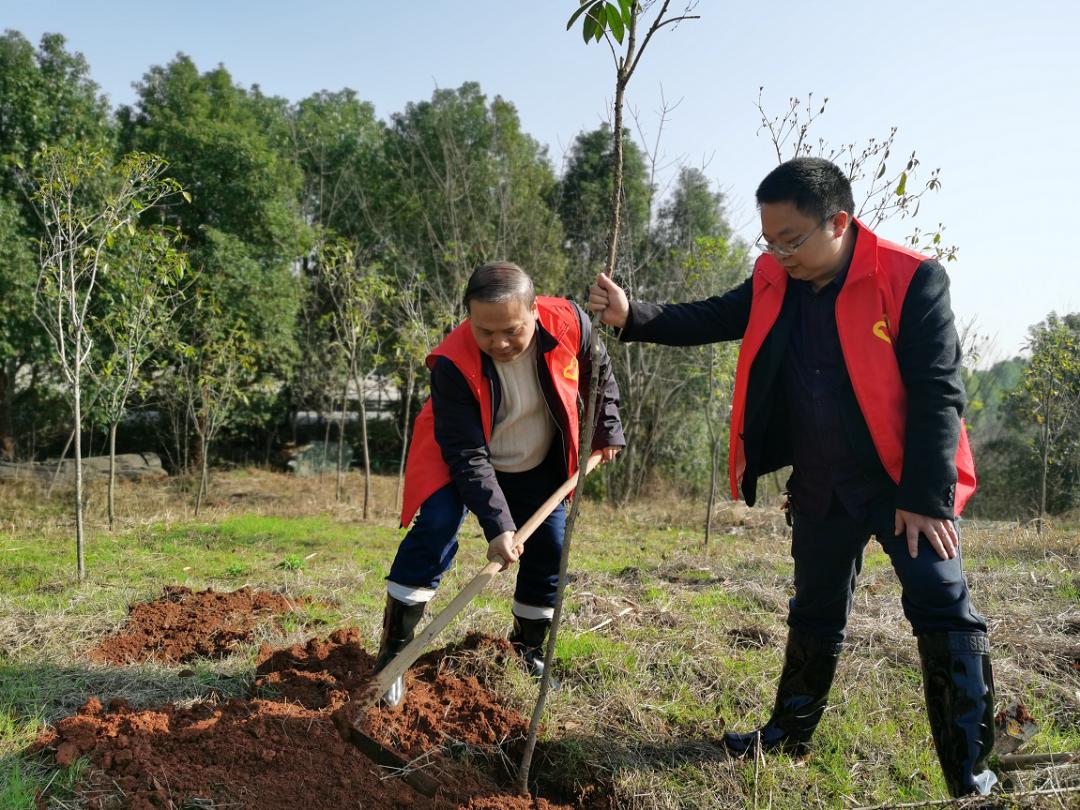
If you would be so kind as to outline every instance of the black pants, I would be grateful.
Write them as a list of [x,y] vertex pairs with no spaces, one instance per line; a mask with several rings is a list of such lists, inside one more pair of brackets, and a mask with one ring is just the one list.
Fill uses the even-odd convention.
[[[842,508],[834,508],[825,519],[812,519],[793,511],[792,556],[794,560],[795,595],[789,602],[788,624],[793,629],[829,642],[843,642],[858,576],[862,567],[864,550],[873,532],[869,524],[851,518]],[[972,608],[959,554],[951,560],[942,560],[924,536],[920,534],[917,557],[913,560],[908,552],[906,535],[878,534],[877,539],[890,558],[902,587],[902,607],[915,635],[942,632],[986,632],[985,619]]]
[[[456,486],[452,482],[433,493],[421,506],[416,520],[400,544],[387,579],[401,585],[435,589],[452,563],[458,549],[457,533],[467,511]],[[526,542],[517,571],[515,601],[528,606],[553,607],[555,602],[566,515],[564,505],[560,503]],[[497,472],[496,476],[516,525],[520,528],[565,480],[560,458],[549,456],[547,461],[530,471],[518,473]]]

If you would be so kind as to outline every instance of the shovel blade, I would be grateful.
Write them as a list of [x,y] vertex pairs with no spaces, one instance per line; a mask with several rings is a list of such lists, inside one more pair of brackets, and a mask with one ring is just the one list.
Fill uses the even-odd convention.
[[995,718],[995,752],[999,755],[1007,755],[1016,751],[1038,731],[1038,725],[1034,717],[1030,714],[1025,705],[1017,701],[1013,701],[1007,708],[999,712]]

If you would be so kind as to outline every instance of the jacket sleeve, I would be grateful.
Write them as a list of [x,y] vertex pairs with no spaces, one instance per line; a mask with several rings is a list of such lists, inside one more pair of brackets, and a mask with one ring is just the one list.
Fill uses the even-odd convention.
[[486,538],[490,540],[505,531],[515,531],[516,527],[490,461],[489,449],[483,433],[480,408],[464,377],[450,359],[439,357],[431,372],[431,396],[435,438],[455,484],[467,508],[476,515]]
[[928,516],[949,519],[955,516],[954,501],[957,476],[955,458],[960,432],[960,420],[965,404],[965,392],[961,375],[962,353],[950,303],[948,275],[937,261],[927,260],[918,267],[909,286],[901,312],[896,351],[902,379],[907,391],[907,411],[903,468],[896,501],[897,508]]
[[[600,362],[598,381],[595,425],[591,450],[599,450],[609,446],[625,446],[626,442],[619,412],[620,393],[613,371],[612,362],[602,339],[598,343]],[[590,350],[592,331],[591,321],[584,311],[575,304],[574,308],[579,320],[581,340],[578,356],[579,370],[579,398],[584,403],[591,376],[591,357]]]
[[637,341],[676,346],[700,345],[723,341],[741,339],[749,321],[753,288],[752,276],[725,294],[694,302],[660,305],[632,301],[628,319],[619,336],[622,341]]

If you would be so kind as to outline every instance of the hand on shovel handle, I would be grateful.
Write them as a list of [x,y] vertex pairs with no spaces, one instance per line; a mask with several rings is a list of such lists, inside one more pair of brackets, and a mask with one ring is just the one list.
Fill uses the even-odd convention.
[[505,571],[510,565],[518,560],[524,549],[523,542],[516,541],[515,533],[507,531],[500,534],[490,541],[487,552],[487,559],[491,562],[501,562],[502,566],[499,571]]

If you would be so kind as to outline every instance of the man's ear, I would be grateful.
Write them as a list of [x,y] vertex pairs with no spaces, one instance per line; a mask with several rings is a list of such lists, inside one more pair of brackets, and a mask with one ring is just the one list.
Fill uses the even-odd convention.
[[853,219],[852,214],[842,210],[833,215],[831,222],[834,238],[841,238],[850,226]]

